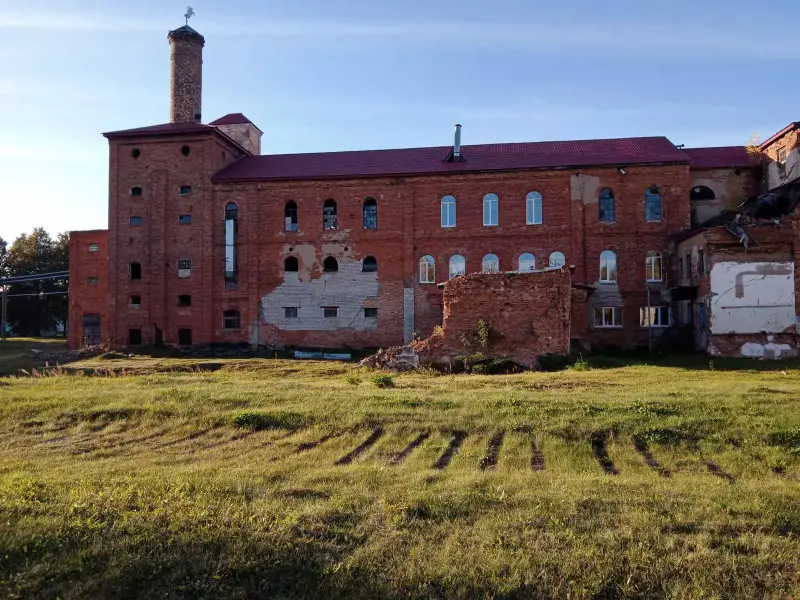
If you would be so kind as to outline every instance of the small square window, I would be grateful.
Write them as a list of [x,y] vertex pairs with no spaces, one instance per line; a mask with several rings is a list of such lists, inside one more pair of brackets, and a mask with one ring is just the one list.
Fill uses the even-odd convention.
[[89,244],[88,249],[89,252],[98,252],[99,250],[99,245],[95,243],[91,243],[93,244]]
[[179,224],[184,225],[191,224],[192,220],[192,216],[189,214],[179,215]]
[[192,303],[192,300],[191,295],[179,295],[178,298],[178,306],[181,307],[190,307]]
[[285,318],[290,319],[297,319],[298,317],[298,312],[299,312],[297,307],[285,307],[284,310],[285,314]]
[[223,312],[223,329],[228,330],[236,330],[240,329],[240,312],[236,310],[228,310]]
[[192,187],[190,186],[180,186],[179,191],[180,195],[188,195],[192,193]]
[[139,216],[131,216],[129,220],[129,224],[132,226],[136,227],[144,225],[143,224],[143,218]]
[[191,260],[178,260],[178,278],[187,278],[191,276]]
[[378,315],[378,309],[376,308],[364,308],[364,317],[368,319],[377,319]]
[[98,283],[98,277],[89,277],[87,281],[88,285],[91,286],[96,286]]
[[129,329],[128,341],[128,345],[133,346],[137,346],[142,344],[142,334],[141,329]]
[[338,307],[323,307],[324,317],[325,318],[337,318],[338,316]]
[[136,308],[140,307],[141,303],[141,297],[138,295],[133,295],[130,297],[130,301],[129,303],[131,307],[136,307]]
[[139,197],[143,195],[143,191],[142,187],[134,187],[130,188],[130,195],[133,196]]

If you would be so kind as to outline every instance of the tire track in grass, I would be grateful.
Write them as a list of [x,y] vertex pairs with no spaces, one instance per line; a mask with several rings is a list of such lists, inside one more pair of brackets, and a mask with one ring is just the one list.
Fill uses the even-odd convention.
[[590,437],[590,442],[593,454],[607,475],[618,475],[619,471],[616,467],[608,454],[607,445],[607,433],[603,432],[596,432]]
[[381,427],[377,427],[365,441],[345,456],[336,461],[335,465],[346,465],[352,463],[352,461],[371,448],[384,434],[384,429]]
[[500,451],[502,447],[505,435],[505,430],[499,430],[491,438],[488,443],[486,456],[481,459],[480,464],[480,470],[492,470],[496,468],[499,458]]
[[391,465],[396,466],[401,464],[411,455],[414,450],[425,442],[429,438],[431,434],[430,430],[426,430],[416,438],[402,451],[394,456],[390,462]]
[[532,459],[531,457],[531,469],[535,471],[545,471],[545,459],[542,451],[540,447],[537,443],[535,438],[532,438],[531,441]]
[[692,443],[688,446],[692,451],[698,453],[700,461],[712,475],[724,480],[731,484],[735,483],[735,477],[723,469],[716,463],[704,457],[701,449],[698,443]]
[[648,445],[644,439],[640,436],[634,434],[633,439],[633,444],[636,451],[643,457],[645,462],[649,467],[657,472],[663,477],[670,478],[672,474],[669,470],[661,465],[655,458],[650,450]]
[[332,432],[322,436],[322,437],[316,440],[309,442],[305,442],[298,445],[293,454],[299,454],[308,451],[312,450],[332,439],[339,436],[341,434],[337,432]]
[[210,427],[192,433],[182,437],[149,447],[148,450],[156,450],[174,446],[182,443],[196,439],[207,434],[215,429],[215,427]]
[[447,447],[444,452],[434,464],[432,468],[441,470],[447,468],[455,454],[458,453],[464,441],[468,435],[466,431],[455,431]]

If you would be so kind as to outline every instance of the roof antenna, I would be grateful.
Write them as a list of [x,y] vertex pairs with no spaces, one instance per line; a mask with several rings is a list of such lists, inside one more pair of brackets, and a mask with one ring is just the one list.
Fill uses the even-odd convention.
[[186,26],[188,26],[189,19],[194,16],[195,16],[195,12],[191,6],[188,6],[187,11],[184,16],[185,16],[186,22]]
[[457,162],[461,161],[461,124],[456,124],[454,134],[453,159],[456,163]]

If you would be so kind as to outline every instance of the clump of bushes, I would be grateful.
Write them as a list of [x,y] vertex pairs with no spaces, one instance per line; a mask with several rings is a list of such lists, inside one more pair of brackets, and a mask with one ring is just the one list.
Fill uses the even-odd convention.
[[285,412],[242,412],[236,414],[231,417],[231,421],[235,426],[258,431],[272,429],[299,429],[308,425],[308,417],[299,413]]
[[767,436],[767,444],[774,446],[779,446],[788,449],[790,452],[800,454],[800,428],[774,432]]
[[357,386],[360,384],[361,380],[359,376],[355,374],[351,373],[344,376],[343,379],[344,382],[350,385]]
[[393,376],[386,374],[377,374],[372,377],[372,381],[376,387],[381,388],[395,388],[395,381]]

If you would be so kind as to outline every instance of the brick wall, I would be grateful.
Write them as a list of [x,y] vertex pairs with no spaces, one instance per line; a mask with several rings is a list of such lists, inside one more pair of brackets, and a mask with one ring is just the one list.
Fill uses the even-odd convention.
[[69,274],[69,297],[68,346],[73,349],[81,347],[85,341],[84,322],[84,315],[100,315],[101,342],[107,341],[108,323],[108,289],[109,281],[108,258],[109,249],[108,240],[108,231],[104,230],[71,232],[69,244],[70,265]]

